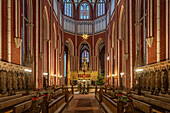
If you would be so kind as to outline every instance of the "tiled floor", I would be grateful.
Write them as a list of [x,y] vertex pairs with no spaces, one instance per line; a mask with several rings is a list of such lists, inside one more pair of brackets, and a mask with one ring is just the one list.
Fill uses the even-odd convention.
[[68,109],[67,107],[66,110],[62,113],[102,113],[102,110],[101,110],[99,105],[96,99],[95,98],[94,94],[90,94],[88,95],[74,95],[74,99],[70,102]]

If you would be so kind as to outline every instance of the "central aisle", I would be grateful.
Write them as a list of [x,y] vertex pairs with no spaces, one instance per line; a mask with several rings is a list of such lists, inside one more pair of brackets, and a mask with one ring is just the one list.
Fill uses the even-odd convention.
[[102,113],[102,112],[96,99],[95,100],[95,96],[94,94],[91,94],[87,95],[74,95],[74,99],[70,102],[68,109],[67,107],[66,110],[62,113]]

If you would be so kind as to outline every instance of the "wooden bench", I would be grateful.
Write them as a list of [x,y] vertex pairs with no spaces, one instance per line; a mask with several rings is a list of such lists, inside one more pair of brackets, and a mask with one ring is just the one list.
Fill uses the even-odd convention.
[[[14,105],[13,112],[16,113],[22,113],[29,110],[32,104],[32,100],[28,100],[30,101],[27,101],[23,103],[19,104],[15,106]],[[37,101],[38,105],[39,104],[42,102],[43,98],[44,97],[40,97]]]
[[101,106],[106,113],[120,113],[122,112],[118,112],[117,105],[117,103],[107,97],[108,96],[103,95],[102,98]]
[[9,96],[1,97],[0,99],[0,103],[8,100],[15,99],[22,96],[22,94],[18,94],[16,95]]
[[33,95],[27,95],[29,96],[24,96],[19,98],[13,99],[6,101],[0,103],[0,110],[14,105],[27,101],[31,99]]
[[61,96],[50,103],[47,103],[49,102],[45,99],[47,98],[43,98],[43,102],[42,102],[41,106],[43,113],[54,113],[55,112],[60,113],[64,110],[67,105],[67,103],[65,99],[65,95],[63,95]]
[[153,99],[148,97],[141,96],[133,94],[132,97],[137,100],[150,104],[156,106],[170,111],[170,106],[169,108],[170,104],[170,103],[160,101],[160,100]]
[[114,101],[106,96],[104,95],[102,95],[102,99],[101,106],[106,113],[123,113],[124,111],[124,104],[125,106],[124,102],[120,101]]
[[147,94],[146,94],[143,96],[151,98],[165,102],[170,103],[170,98],[166,97],[158,96]]
[[152,113],[152,106],[146,103],[133,99],[133,103],[134,107],[141,111],[145,113]]

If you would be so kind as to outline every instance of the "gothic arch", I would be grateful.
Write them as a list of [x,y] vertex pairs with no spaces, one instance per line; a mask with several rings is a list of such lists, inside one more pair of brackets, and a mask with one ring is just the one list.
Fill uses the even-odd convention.
[[69,48],[70,55],[73,56],[74,56],[74,45],[71,39],[69,38],[65,41],[68,42],[69,46],[68,48]]
[[115,38],[115,22],[113,22],[112,33],[112,48],[114,48]]
[[95,50],[95,56],[98,56],[99,54],[99,46],[102,41],[103,41],[102,38],[99,38],[96,43]]
[[57,47],[57,31],[56,33],[57,29],[56,31],[56,25],[57,24],[53,23],[54,36],[54,49],[58,48]]
[[49,40],[49,20],[48,15],[47,8],[45,5],[43,12],[43,38],[41,39],[43,43],[41,44],[41,48],[43,48],[43,55],[44,53],[43,60],[43,70],[46,74],[48,70],[47,69],[47,63],[48,65],[47,60],[48,56],[47,49],[48,49],[47,44]]
[[124,37],[124,28],[126,28],[122,26],[125,26],[124,21],[124,14],[123,16],[124,12],[124,6],[122,5],[120,10],[119,23],[119,39],[123,39]]
[[125,43],[124,45],[125,40],[124,42],[125,36],[125,21],[124,10],[124,6],[122,5],[120,10],[119,23],[119,33],[118,31],[119,35],[118,48],[118,82],[119,86],[125,86],[125,76],[121,76],[120,73],[125,73],[125,69],[124,65],[120,65],[120,64],[124,64],[126,63],[125,60],[125,54],[124,49],[125,51]]
[[78,50],[78,54],[80,54],[80,49],[82,44],[84,43],[88,44],[89,48],[90,56],[92,55],[91,52],[91,47],[89,43],[85,40],[83,41],[79,44]]

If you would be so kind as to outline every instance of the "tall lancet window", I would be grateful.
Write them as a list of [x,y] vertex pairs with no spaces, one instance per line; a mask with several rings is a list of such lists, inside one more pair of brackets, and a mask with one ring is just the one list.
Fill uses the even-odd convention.
[[112,0],[111,3],[111,15],[112,15],[115,8],[115,0]]
[[97,11],[97,16],[101,16],[101,15],[105,14],[105,0],[99,0],[97,4],[97,9],[96,13]]
[[[89,53],[86,49],[83,53],[82,51],[82,58],[86,58],[86,62],[89,62]],[[82,63],[84,60],[85,59],[82,59]]]
[[64,77],[68,76],[67,75],[67,59],[66,61],[67,55],[65,51],[64,53]]
[[65,0],[64,3],[64,9],[65,15],[70,16],[68,17],[72,17],[72,5],[71,0]]
[[81,4],[80,9],[80,19],[89,19],[89,11],[90,11],[88,3],[85,2]]

